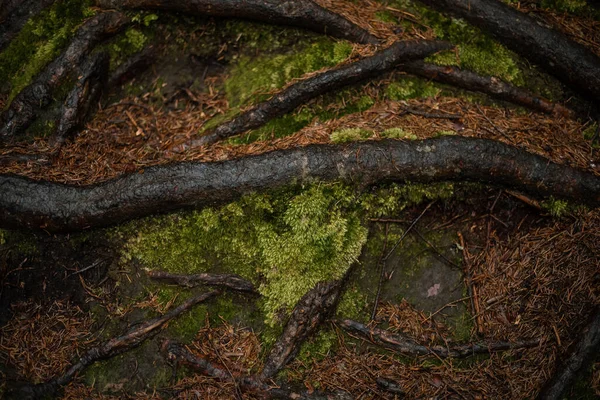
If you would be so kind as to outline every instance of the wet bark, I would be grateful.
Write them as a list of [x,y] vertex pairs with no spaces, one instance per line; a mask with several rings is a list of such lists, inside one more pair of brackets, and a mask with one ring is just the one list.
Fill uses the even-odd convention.
[[234,274],[221,274],[203,273],[188,275],[182,275],[159,271],[148,271],[147,273],[150,278],[155,280],[159,280],[178,285],[191,288],[200,285],[219,286],[228,288],[239,291],[257,293],[252,283]]
[[279,25],[292,26],[311,30],[358,43],[369,44],[378,44],[378,39],[365,30],[359,27],[341,16],[326,9],[309,0],[300,1],[292,0],[247,0],[243,1],[231,0],[131,0],[96,0],[97,5],[106,8],[147,9],[174,11],[195,15],[240,18],[259,21]]
[[39,13],[45,8],[52,4],[56,0],[0,0],[0,51],[2,51],[19,32],[28,20]]
[[423,346],[412,339],[404,335],[377,328],[370,328],[358,322],[346,319],[335,321],[336,324],[345,330],[373,343],[399,354],[414,356],[434,355],[443,358],[462,358],[478,354],[488,354],[494,352],[505,351],[509,350],[535,347],[542,343],[540,339],[523,340],[514,342],[506,342],[498,341],[486,343],[474,343],[450,346],[450,347],[437,345],[431,346]]
[[553,103],[546,99],[537,96],[525,90],[502,81],[497,77],[482,76],[470,71],[462,70],[459,68],[451,66],[440,66],[419,61],[415,61],[401,66],[401,69],[411,74],[419,76],[439,82],[472,91],[480,92],[491,96],[495,98],[528,108],[532,110],[554,115],[572,118],[576,115],[572,110],[559,104]]
[[68,95],[66,100],[62,107],[61,118],[55,135],[56,141],[62,142],[69,138],[73,137],[85,124],[92,115],[106,85],[108,76],[109,62],[109,57],[107,53],[99,53],[94,55],[85,63],[80,72],[80,75],[73,89]]
[[592,359],[598,355],[600,351],[600,309],[596,309],[591,321],[586,327],[580,340],[576,345],[573,352],[569,357],[559,368],[555,374],[546,385],[538,397],[539,400],[556,400],[563,399],[563,392],[571,386],[577,376]]
[[169,321],[196,305],[209,299],[219,294],[218,290],[205,293],[193,297],[163,315],[150,320],[134,328],[132,328],[124,335],[111,339],[102,345],[91,349],[87,352],[61,376],[43,384],[25,386],[13,394],[15,399],[28,399],[45,398],[48,396],[53,396],[60,387],[65,385],[72,381],[79,373],[89,366],[98,361],[107,359],[123,353],[132,349],[138,346],[151,337]]
[[266,101],[257,105],[230,121],[223,123],[214,130],[183,148],[200,146],[213,143],[261,126],[274,118],[284,115],[310,100],[325,93],[380,75],[394,68],[399,64],[408,60],[424,58],[436,52],[452,48],[451,43],[439,41],[419,41],[398,42],[385,49],[378,52],[374,55],[313,76],[290,86]]
[[581,45],[572,41],[559,32],[541,26],[531,17],[510,7],[499,0],[419,0],[425,4],[436,9],[464,19],[492,35],[497,40],[512,50],[541,67],[572,88],[593,100],[600,100],[600,58]]
[[592,206],[600,206],[600,177],[566,166],[556,164],[545,158],[496,141],[454,136],[415,141],[384,140],[340,145],[315,145],[278,151],[221,162],[203,163],[184,163],[148,168],[142,173],[134,173],[100,184],[80,187],[37,181],[10,175],[0,175],[0,227],[40,229],[55,232],[65,232],[112,225],[131,219],[178,209],[214,205],[233,200],[246,193],[319,180],[326,181],[340,180],[364,188],[381,182],[429,182],[453,180],[470,180],[515,189],[535,195],[550,195],[586,203]]
[[35,119],[41,109],[48,106],[52,99],[52,92],[63,83],[76,68],[80,67],[95,45],[119,32],[128,23],[128,18],[122,14],[114,12],[106,12],[94,16],[81,26],[64,52],[44,69],[33,82],[18,94],[7,109],[0,116],[0,143],[23,135],[25,131]]
[[290,361],[294,358],[304,341],[310,336],[315,333],[319,326],[334,310],[338,302],[343,282],[342,280],[328,282],[320,282],[300,299],[296,305],[282,333],[277,340],[266,359],[263,369],[259,375],[261,379],[268,379],[273,377]]

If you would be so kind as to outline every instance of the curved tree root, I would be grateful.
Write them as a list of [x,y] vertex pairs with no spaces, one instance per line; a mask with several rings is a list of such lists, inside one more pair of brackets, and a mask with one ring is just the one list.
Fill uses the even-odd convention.
[[449,42],[416,40],[398,42],[373,55],[328,71],[326,71],[292,85],[285,89],[268,100],[257,105],[230,121],[223,123],[212,131],[182,148],[195,147],[208,144],[260,127],[272,119],[285,114],[314,98],[328,92],[381,74],[394,68],[404,61],[424,58],[434,53],[452,48]]
[[454,136],[415,141],[384,140],[340,145],[315,145],[272,152],[223,162],[205,163],[182,163],[145,169],[143,173],[130,174],[102,184],[79,187],[39,181],[8,175],[0,175],[0,227],[42,229],[49,231],[71,231],[117,224],[126,220],[187,207],[199,207],[233,200],[246,193],[317,180],[331,181],[340,180],[363,187],[383,182],[402,181],[430,182],[449,180],[471,180],[516,189],[536,195],[548,195],[576,200],[594,206],[600,205],[600,177],[566,166],[556,164],[542,157],[496,141]]
[[291,26],[308,29],[358,43],[369,44],[378,44],[378,39],[365,30],[344,18],[318,5],[310,0],[246,0],[242,1],[220,0],[198,0],[194,1],[182,0],[96,0],[97,5],[106,8],[149,9],[175,11],[194,15],[241,18],[281,25]]
[[90,19],[81,26],[65,51],[45,68],[31,84],[25,88],[17,95],[8,108],[0,116],[0,142],[23,135],[25,131],[38,115],[40,109],[48,106],[52,98],[52,93],[61,83],[65,81],[74,69],[80,66],[93,47],[103,40],[114,35],[124,28],[128,22],[128,18],[122,14],[114,12],[99,13]]
[[153,335],[169,321],[178,316],[192,307],[213,297],[221,293],[217,291],[205,293],[193,297],[163,315],[147,321],[140,325],[130,329],[126,334],[109,340],[102,345],[91,349],[84,354],[77,363],[73,364],[63,375],[46,383],[35,385],[30,385],[20,388],[17,392],[12,394],[15,399],[29,399],[44,398],[54,395],[59,388],[69,383],[81,372],[89,366],[98,361],[107,359],[123,353],[138,346]]
[[362,338],[394,352],[406,355],[416,356],[433,355],[443,358],[462,358],[478,354],[488,354],[494,352],[504,351],[516,349],[536,347],[541,343],[540,339],[525,340],[514,342],[498,342],[466,344],[449,347],[443,346],[422,346],[412,339],[401,334],[395,333],[377,328],[370,328],[356,321],[346,319],[333,321],[339,326],[348,332],[356,334]]
[[182,275],[159,271],[148,271],[147,274],[152,279],[164,281],[189,288],[198,286],[199,285],[220,286],[239,291],[257,293],[257,292],[253,284],[237,275],[233,274],[223,274],[201,273],[189,275]]
[[532,18],[525,14],[514,9],[498,0],[420,0],[426,5],[464,19],[476,26],[490,33],[499,41],[515,52],[537,64],[545,70],[581,93],[591,97],[596,100],[600,100],[600,58],[581,45],[572,41],[565,36],[558,32],[541,26]]
[[577,375],[600,351],[600,309],[596,309],[591,321],[586,327],[581,339],[577,344],[573,352],[546,385],[538,397],[539,400],[556,400],[564,398],[563,393],[574,381]]
[[573,110],[540,97],[538,97],[525,90],[507,83],[495,77],[484,76],[452,66],[440,66],[419,61],[416,61],[404,64],[399,68],[406,72],[442,83],[451,85],[462,88],[467,90],[480,92],[501,100],[505,101],[537,111],[549,114],[571,118],[575,116]]

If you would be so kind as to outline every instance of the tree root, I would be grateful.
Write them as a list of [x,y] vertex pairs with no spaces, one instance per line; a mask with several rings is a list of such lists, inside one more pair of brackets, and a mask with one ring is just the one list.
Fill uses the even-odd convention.
[[596,309],[591,321],[586,327],[581,339],[577,344],[573,352],[547,383],[537,398],[540,400],[556,400],[564,398],[563,393],[573,382],[578,374],[600,351],[600,309]]
[[480,92],[501,100],[505,101],[537,111],[549,114],[571,118],[575,117],[573,110],[559,104],[553,103],[543,98],[538,97],[527,91],[502,81],[498,78],[494,77],[482,76],[470,71],[462,70],[459,68],[451,66],[440,66],[426,63],[422,61],[414,61],[403,65],[399,68],[409,73],[439,82],[472,91]]
[[394,68],[399,64],[408,60],[420,59],[437,52],[452,48],[451,43],[439,41],[419,41],[397,42],[385,49],[378,52],[374,55],[319,74],[294,84],[277,94],[270,99],[257,105],[230,121],[223,123],[213,131],[185,146],[181,150],[208,144],[260,127],[272,119],[284,115],[310,100],[325,93],[381,74]]
[[363,29],[339,15],[324,8],[309,0],[298,1],[294,0],[247,0],[241,1],[219,0],[198,0],[194,1],[180,0],[96,0],[97,5],[105,8],[152,9],[174,11],[194,15],[241,18],[281,25],[298,27],[315,31],[358,43],[369,44],[378,44],[378,39]]
[[257,292],[252,283],[234,274],[220,274],[202,273],[190,275],[182,275],[159,271],[148,271],[147,274],[152,279],[166,281],[181,286],[190,288],[200,285],[221,286],[229,288],[234,290],[246,292],[257,293]]
[[341,288],[343,284],[343,280],[328,282],[320,282],[300,299],[296,305],[282,333],[273,346],[265,362],[263,370],[259,375],[261,379],[269,379],[276,375],[287,363],[293,359],[299,350],[302,343],[317,330],[319,326],[331,312],[335,309],[341,293]]
[[58,88],[83,61],[96,44],[109,37],[114,35],[126,26],[129,19],[122,14],[114,12],[97,14],[82,25],[64,52],[46,67],[42,73],[35,78],[34,82],[22,90],[15,98],[10,105],[0,116],[0,142],[23,135],[25,131],[38,115],[40,109],[47,107],[51,101],[53,91]]
[[404,335],[377,328],[370,328],[356,321],[346,319],[335,321],[336,325],[351,333],[353,333],[370,342],[399,354],[414,356],[434,355],[443,358],[462,358],[478,354],[488,354],[494,352],[504,351],[516,349],[536,347],[541,343],[540,339],[525,340],[514,342],[493,342],[482,344],[470,344],[458,345],[450,347],[435,345],[437,346],[422,346],[412,339]]
[[498,0],[420,0],[425,4],[438,10],[447,12],[457,17],[462,18],[494,36],[494,38],[525,58],[535,63],[574,89],[596,101],[600,99],[600,58],[581,45],[572,41],[559,32],[541,26],[532,18],[525,14],[514,9]]
[[83,355],[78,362],[72,365],[65,374],[46,383],[35,385],[28,385],[18,389],[18,392],[12,394],[15,399],[28,399],[43,398],[54,395],[59,388],[67,384],[87,367],[98,361],[107,359],[123,353],[138,346],[153,335],[169,321],[188,310],[195,305],[205,301],[219,294],[221,292],[215,291],[198,295],[187,300],[185,302],[161,316],[157,317],[129,330],[126,334],[112,339],[100,346],[92,348]]
[[109,61],[109,57],[107,53],[99,53],[92,56],[81,69],[79,78],[73,89],[69,94],[63,106],[61,117],[55,136],[55,140],[61,143],[67,139],[73,137],[84,125],[92,114],[94,107],[99,100],[106,85],[108,77]]
[[246,193],[317,180],[329,181],[340,180],[364,188],[380,182],[469,180],[498,185],[538,195],[572,199],[594,206],[600,205],[600,177],[566,166],[556,164],[542,157],[502,143],[491,140],[453,136],[415,141],[382,140],[340,145],[316,145],[277,151],[223,162],[201,163],[182,163],[145,169],[143,173],[130,174],[102,184],[78,187],[38,181],[10,175],[0,175],[0,228],[25,228],[64,232],[113,225],[131,219],[182,208],[198,207],[231,201]]
[[222,381],[233,381],[242,392],[253,392],[268,398],[316,400],[353,399],[347,392],[338,391],[331,393],[325,393],[317,391],[310,393],[303,391],[296,391],[285,388],[267,384],[263,382],[258,378],[254,376],[237,376],[232,374],[223,366],[217,365],[206,359],[195,355],[187,349],[183,345],[173,341],[168,340],[163,343],[163,350],[171,361],[184,364],[191,369],[202,374],[216,379]]

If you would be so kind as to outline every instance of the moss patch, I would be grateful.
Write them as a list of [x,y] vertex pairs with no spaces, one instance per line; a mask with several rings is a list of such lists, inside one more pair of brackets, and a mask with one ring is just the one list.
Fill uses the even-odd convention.
[[411,77],[403,77],[389,84],[385,91],[386,98],[396,101],[406,100],[416,98],[420,98],[437,97],[441,91],[438,86],[428,81],[422,79]]
[[339,144],[369,139],[373,134],[373,132],[369,130],[358,128],[348,128],[335,131],[330,135],[331,142]]
[[0,55],[0,82],[8,82],[10,92],[7,106],[22,89],[31,83],[32,79],[51,61],[55,58],[68,43],[83,20],[95,14],[90,7],[92,0],[64,0],[57,2],[27,22],[18,35]]

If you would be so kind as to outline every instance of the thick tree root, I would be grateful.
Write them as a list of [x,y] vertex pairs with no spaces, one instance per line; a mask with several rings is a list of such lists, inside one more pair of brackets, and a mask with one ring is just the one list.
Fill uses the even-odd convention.
[[194,141],[188,146],[184,145],[182,149],[210,144],[261,126],[274,118],[284,115],[310,100],[325,93],[350,85],[381,74],[394,68],[404,61],[424,58],[434,53],[452,48],[451,43],[438,41],[419,41],[398,42],[372,56],[364,58],[358,61],[321,73],[292,85],[274,96],[270,99],[257,105],[230,121],[223,123],[213,131]]
[[578,373],[595,357],[600,353],[600,309],[596,309],[591,321],[586,327],[581,339],[577,344],[573,352],[570,356],[557,371],[553,377],[549,380],[537,398],[541,400],[558,400],[564,398],[563,393],[574,381]]
[[42,384],[25,386],[21,388],[13,395],[15,399],[28,399],[43,398],[54,395],[59,388],[67,384],[87,367],[98,361],[107,359],[123,353],[138,346],[153,335],[169,321],[188,310],[195,305],[205,301],[219,294],[218,290],[198,295],[187,300],[177,307],[161,316],[145,322],[140,325],[130,329],[126,334],[112,339],[100,346],[92,348],[81,357],[79,361],[71,366],[65,374],[46,383]]
[[49,64],[33,83],[20,92],[0,117],[0,142],[23,135],[25,131],[38,115],[40,109],[45,108],[51,102],[53,91],[60,86],[83,61],[94,46],[103,40],[117,33],[126,26],[129,19],[122,14],[114,12],[97,14],[82,25],[64,52],[59,57]]
[[92,56],[81,69],[79,78],[73,89],[68,95],[63,107],[59,124],[54,136],[58,142],[62,142],[73,136],[82,128],[91,115],[105,88],[108,77],[109,61],[109,57],[107,53],[99,53]]
[[182,275],[159,271],[148,271],[147,273],[150,278],[167,282],[186,287],[195,287],[199,285],[220,286],[235,290],[246,292],[257,293],[252,283],[234,274],[222,274],[202,273],[190,275]]
[[311,392],[310,394],[304,391],[296,391],[281,387],[274,386],[264,383],[256,377],[252,376],[240,376],[232,374],[223,366],[217,365],[206,359],[195,355],[188,350],[183,345],[176,342],[167,340],[163,345],[163,350],[171,361],[184,364],[189,368],[203,375],[211,377],[221,381],[227,381],[234,382],[240,391],[245,392],[252,392],[267,398],[309,400],[318,400],[353,399],[347,392],[338,391],[331,393],[324,393],[317,391]]
[[464,19],[494,36],[494,38],[512,50],[535,63],[574,89],[585,95],[590,96],[594,100],[600,100],[600,58],[581,45],[572,41],[565,36],[558,32],[541,26],[531,17],[510,7],[499,0],[420,0],[426,5]]
[[451,66],[440,66],[419,61],[415,61],[401,65],[401,69],[411,74],[419,76],[439,82],[472,91],[480,92],[501,100],[525,107],[533,110],[564,117],[572,118],[576,115],[572,110],[559,104],[553,103],[543,98],[538,97],[527,91],[502,81],[498,78],[494,77],[482,76],[470,71],[462,70],[459,68]]
[[242,1],[220,0],[198,0],[194,1],[178,0],[96,0],[97,5],[105,8],[152,9],[174,11],[194,15],[241,18],[281,25],[298,27],[315,31],[358,43],[369,44],[378,44],[378,39],[363,29],[339,15],[332,12],[318,5],[310,0],[246,0]]
[[2,51],[18,33],[28,20],[56,1],[57,0],[2,0],[0,3],[0,51]]
[[377,328],[370,328],[358,322],[346,319],[335,321],[336,325],[351,333],[355,334],[372,343],[385,348],[399,354],[414,356],[434,355],[443,358],[462,358],[478,354],[488,354],[494,352],[505,351],[514,349],[529,348],[539,346],[541,339],[524,340],[515,342],[493,342],[482,344],[466,344],[449,347],[443,346],[424,346],[419,344],[410,338],[404,335]]
[[335,309],[341,293],[341,288],[343,284],[342,280],[330,282],[320,282],[300,299],[296,305],[283,331],[272,348],[265,362],[264,367],[259,375],[262,380],[272,378],[296,355],[304,341],[317,330],[319,326],[331,312]]
[[182,163],[145,169],[143,173],[130,174],[103,184],[79,187],[32,180],[10,175],[0,175],[0,228],[25,228],[64,232],[117,224],[126,220],[187,207],[198,207],[231,201],[246,193],[317,180],[330,181],[341,180],[364,188],[380,182],[469,180],[498,185],[537,195],[549,195],[584,202],[592,206],[600,206],[600,177],[566,166],[556,164],[542,157],[496,141],[454,136],[415,141],[382,140],[341,145],[315,145],[272,152],[223,162],[203,163]]

